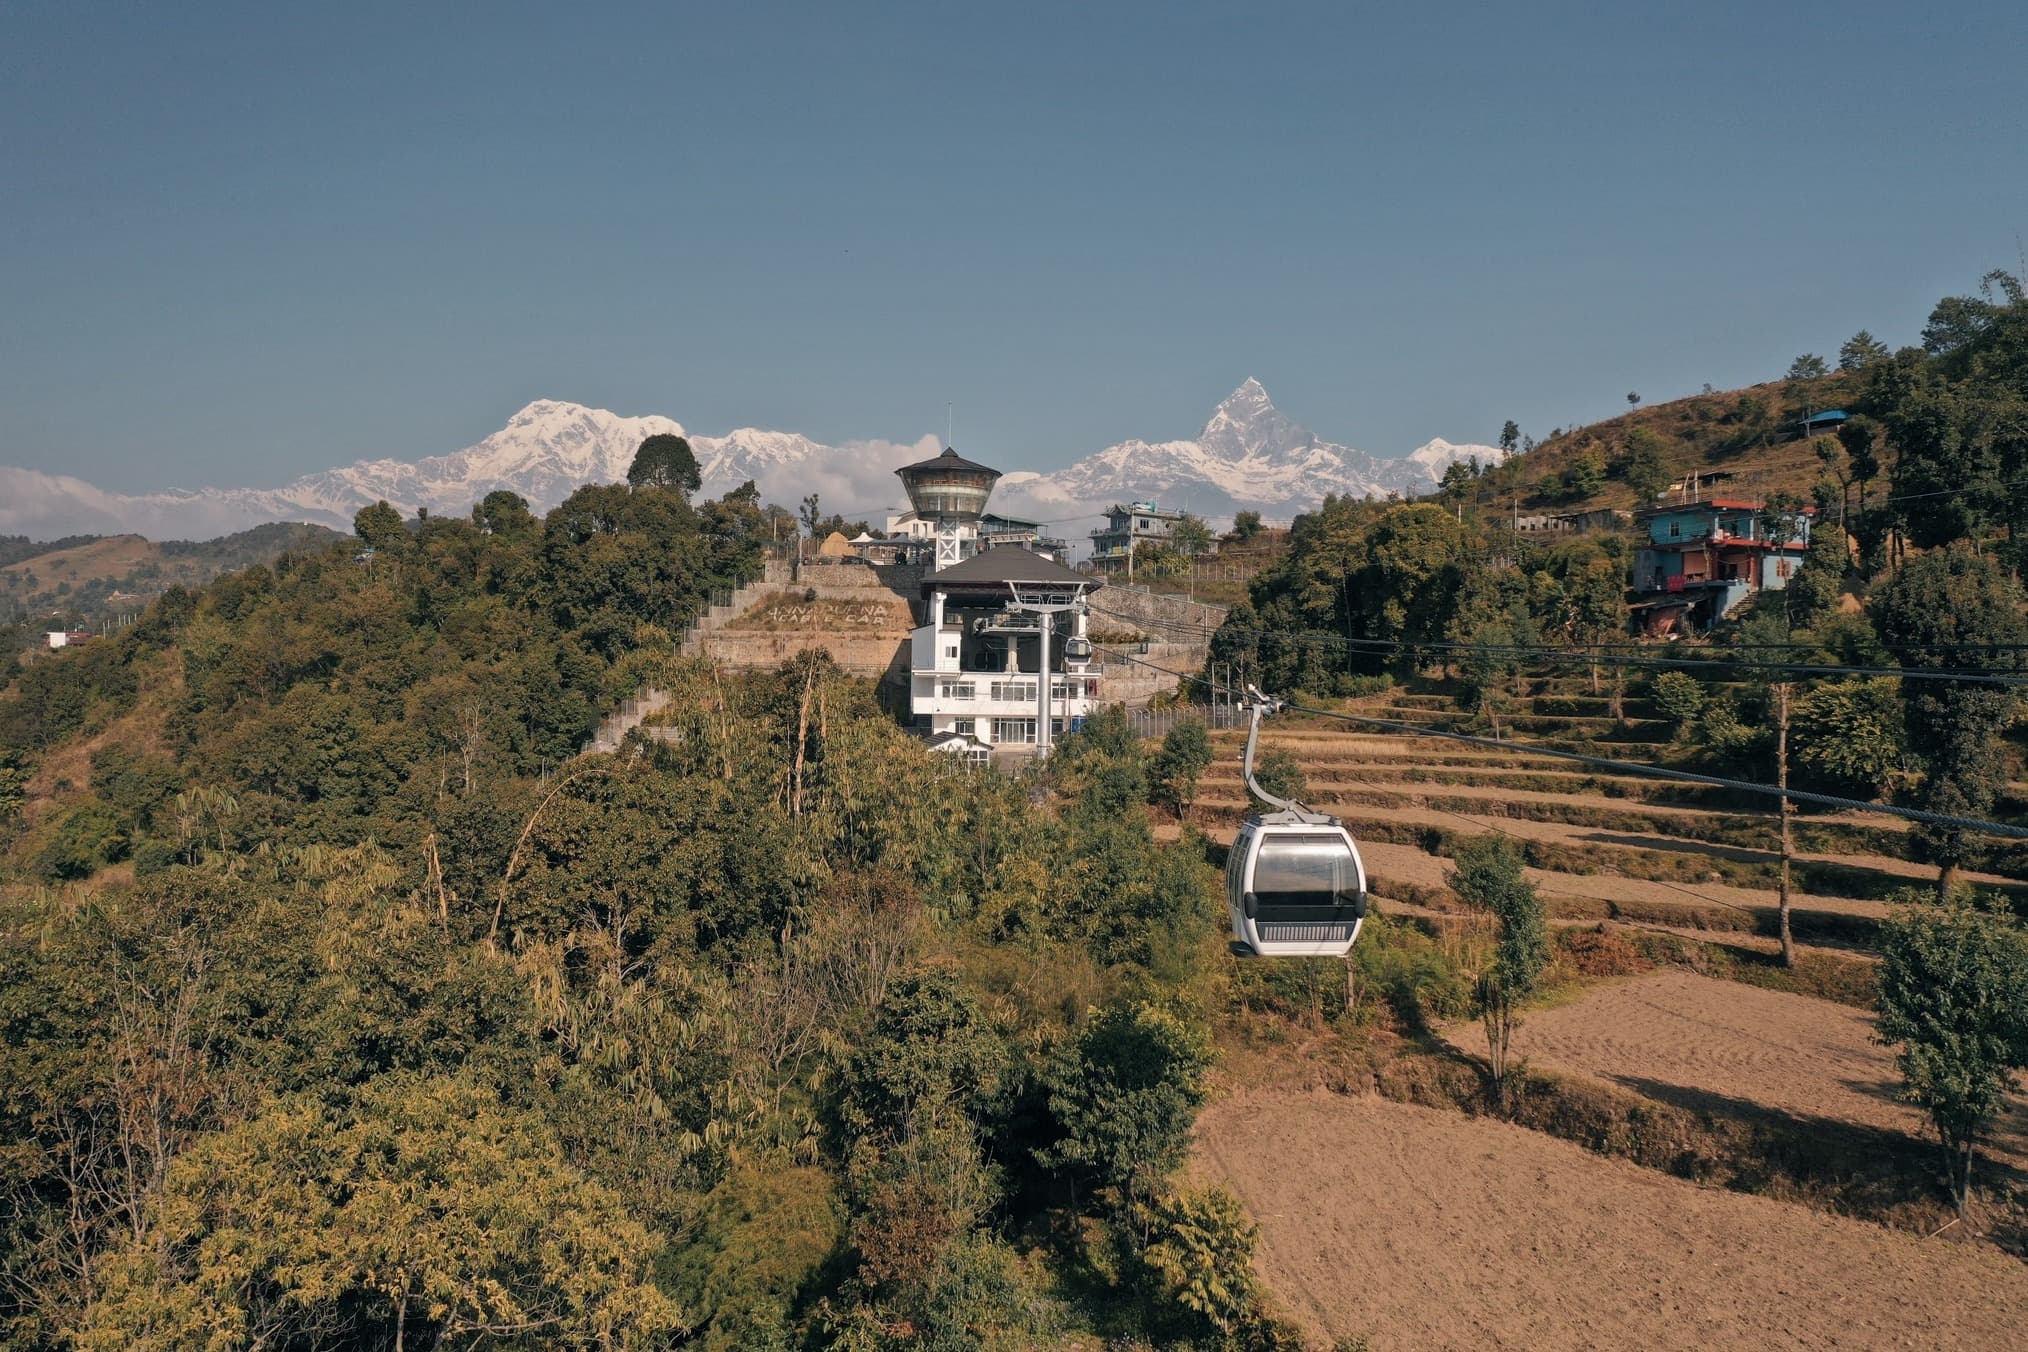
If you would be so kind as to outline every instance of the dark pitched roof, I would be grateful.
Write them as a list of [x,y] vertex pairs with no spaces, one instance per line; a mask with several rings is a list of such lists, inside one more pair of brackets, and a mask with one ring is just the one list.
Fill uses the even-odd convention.
[[1019,546],[1002,546],[980,552],[956,564],[925,576],[922,583],[924,595],[939,586],[1004,587],[1010,584],[1061,586],[1082,585],[1095,590],[1100,584],[1096,579]]
[[958,455],[954,448],[946,447],[940,455],[917,463],[898,468],[895,472],[902,475],[917,470],[967,470],[999,475],[1000,471],[965,459]]

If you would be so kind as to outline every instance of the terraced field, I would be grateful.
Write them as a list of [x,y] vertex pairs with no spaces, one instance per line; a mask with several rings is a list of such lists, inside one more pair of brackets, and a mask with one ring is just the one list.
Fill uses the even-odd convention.
[[[1784,1200],[1709,1187],[1504,1122],[1347,1093],[1307,1093],[1238,1075],[1200,1121],[1196,1170],[1234,1190],[1262,1227],[1261,1274],[1318,1340],[1366,1337],[1376,1346],[1616,1347],[2028,1346],[2017,1316],[2028,1291],[2018,1232],[2028,1192],[2028,1103],[2014,1099],[1982,1156],[1990,1209],[1979,1231],[1936,1240]],[[1271,725],[1263,740],[1303,766],[1307,804],[1342,816],[1359,839],[1382,911],[1438,922],[1459,903],[1446,887],[1447,856],[1461,838],[1497,829],[1517,841],[1556,924],[1614,920],[1764,954],[1775,947],[1777,831],[1771,800],[1576,765],[1539,754],[1543,745],[1650,763],[1663,759],[1667,727],[1630,699],[1625,721],[1608,717],[1604,701],[1568,689],[1539,696],[1502,730],[1539,749],[1501,750],[1297,718]],[[1926,1120],[1896,1098],[1900,1080],[1861,996],[1844,1004],[1671,969],[1596,982],[1525,1019],[1516,1047],[1532,1068],[1713,1123],[1745,1122],[1913,1164],[1915,1196],[1935,1145]],[[1870,959],[1877,925],[1896,889],[1930,884],[1934,872],[1912,860],[1905,824],[1882,813],[1855,811],[1797,818],[1792,919],[1805,954],[1834,948],[1845,972]],[[1248,809],[1238,764],[1242,734],[1220,733],[1191,819],[1223,841]],[[1429,727],[1463,721],[1444,696],[1392,694],[1359,711]],[[1467,1057],[1483,1053],[1483,1036],[1474,1022],[1441,1031]],[[1987,872],[1969,880],[2014,891],[2020,879]]]
[[[1554,917],[1569,919],[1618,919],[1738,934],[1774,934],[1779,834],[1771,802],[1721,789],[1587,767],[1552,757],[1398,734],[1361,732],[1345,724],[1310,718],[1269,727],[1262,741],[1295,757],[1308,779],[1306,803],[1344,818],[1359,839],[1381,896],[1440,903],[1447,855],[1454,839],[1494,829],[1517,840]],[[1798,816],[1792,867],[1793,923],[1799,940],[1835,946],[1863,945],[1896,890],[1930,884],[1934,870],[1911,859],[1906,824],[1886,814],[1852,811]],[[1605,716],[1605,698],[1560,693],[1535,697],[1527,707],[1552,710],[1504,720],[1502,729],[1528,745],[1590,752],[1618,759],[1655,763],[1667,749],[1665,725],[1630,698],[1625,722]],[[1239,764],[1241,733],[1214,735],[1218,758],[1201,781],[1192,820],[1224,840],[1247,810]],[[1397,694],[1360,711],[1379,717],[1443,728],[1463,723],[1455,704],[1442,695]],[[1974,871],[1966,880],[2011,891],[2021,886],[2015,878]]]

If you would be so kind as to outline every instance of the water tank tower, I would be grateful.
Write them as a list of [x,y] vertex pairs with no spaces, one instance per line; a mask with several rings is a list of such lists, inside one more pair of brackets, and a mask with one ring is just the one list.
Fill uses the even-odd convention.
[[947,447],[939,456],[897,469],[917,518],[933,524],[936,537],[935,569],[948,567],[977,550],[978,523],[1001,472],[962,458],[954,449]]

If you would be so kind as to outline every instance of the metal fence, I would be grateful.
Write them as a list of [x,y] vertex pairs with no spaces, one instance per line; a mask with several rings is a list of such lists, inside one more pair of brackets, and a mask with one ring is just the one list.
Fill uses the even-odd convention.
[[1214,730],[1228,730],[1244,726],[1246,719],[1242,710],[1235,704],[1220,703],[1215,705],[1189,705],[1158,709],[1135,709],[1126,711],[1129,726],[1137,736],[1146,738],[1163,737],[1180,722],[1197,721]]

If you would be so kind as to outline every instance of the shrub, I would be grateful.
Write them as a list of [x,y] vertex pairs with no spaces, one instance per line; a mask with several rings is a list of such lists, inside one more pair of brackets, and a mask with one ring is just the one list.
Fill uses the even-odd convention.
[[1906,758],[1897,682],[1891,677],[1837,682],[1814,689],[1795,701],[1791,726],[1797,766],[1813,785],[1838,794],[1871,799],[1886,789]]
[[1221,1188],[1198,1191],[1185,1189],[1161,1197],[1149,1206],[1143,1219],[1149,1241],[1141,1254],[1156,1301],[1181,1308],[1218,1335],[1229,1339],[1254,1317],[1259,1294],[1251,1263],[1258,1236],[1258,1228],[1248,1222],[1238,1201]]
[[1706,704],[1704,686],[1686,672],[1668,671],[1656,676],[1651,685],[1651,696],[1662,715],[1675,723],[1679,733],[1696,719]]
[[1568,958],[1572,967],[1585,977],[1608,977],[1637,974],[1651,970],[1654,965],[1624,933],[1612,927],[1602,926],[1595,929],[1568,929],[1558,936],[1557,945]]
[[99,869],[126,856],[130,845],[120,815],[115,809],[100,803],[90,803],[71,810],[63,817],[37,859],[37,871],[54,882],[87,878]]
[[1277,797],[1290,800],[1300,799],[1307,789],[1306,777],[1300,765],[1291,754],[1281,748],[1271,748],[1255,758],[1254,777],[1262,789]]
[[1094,1014],[1074,1040],[1058,1048],[1045,1071],[1049,1110],[1062,1136],[1055,1144],[1035,1152],[1042,1166],[1080,1176],[1124,1205],[1133,1203],[1181,1162],[1196,1109],[1206,1095],[1201,1079],[1211,1060],[1206,1036],[1167,1010],[1143,1004],[1113,1007]]

